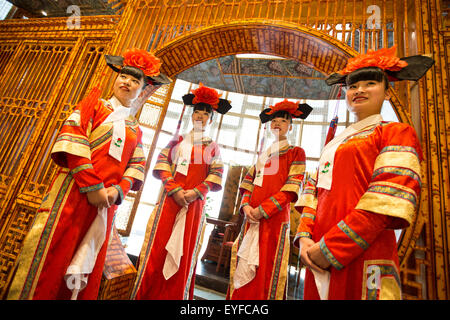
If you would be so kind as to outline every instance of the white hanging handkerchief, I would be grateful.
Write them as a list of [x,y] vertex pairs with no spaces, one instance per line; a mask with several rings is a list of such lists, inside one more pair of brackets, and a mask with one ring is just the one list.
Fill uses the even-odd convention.
[[255,278],[256,274],[256,269],[259,265],[259,222],[250,222],[250,225],[244,237],[237,254],[239,259],[234,275],[233,283],[236,290],[250,282]]
[[330,281],[330,272],[326,271],[323,273],[318,272],[313,269],[311,269],[312,273],[313,273],[316,286],[321,300],[328,300],[329,287]]
[[181,208],[176,217],[173,227],[171,235],[165,247],[167,253],[165,261],[163,268],[163,274],[165,279],[167,280],[170,278],[178,271],[181,259],[183,255],[184,238],[186,218],[188,208],[187,206]]
[[98,254],[106,239],[107,223],[107,208],[98,209],[98,214],[89,228],[72,259],[70,264],[66,271],[65,277],[66,285],[72,292],[71,300],[76,300],[79,292],[87,286],[89,274],[92,272],[96,262]]

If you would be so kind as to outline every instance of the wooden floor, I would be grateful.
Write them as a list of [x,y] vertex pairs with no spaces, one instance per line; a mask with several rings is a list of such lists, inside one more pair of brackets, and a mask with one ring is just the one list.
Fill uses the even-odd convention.
[[[220,300],[225,299],[229,280],[229,274],[222,271],[216,273],[216,263],[207,260],[203,261],[199,260],[197,264],[194,295],[194,299],[205,300]],[[288,300],[301,300],[303,297],[303,290],[304,270],[300,272],[300,277],[298,277],[298,272],[295,267],[290,267],[288,283]]]
[[[199,259],[197,263],[194,295],[194,299],[199,300],[225,300],[227,290],[229,281],[229,274],[222,271],[216,273],[216,263],[207,260],[203,261]],[[304,270],[300,270],[300,276],[298,276],[298,271],[292,265],[289,270],[288,287],[288,293],[287,300],[301,300],[303,297],[303,292]],[[130,260],[135,264],[137,257],[129,255]]]

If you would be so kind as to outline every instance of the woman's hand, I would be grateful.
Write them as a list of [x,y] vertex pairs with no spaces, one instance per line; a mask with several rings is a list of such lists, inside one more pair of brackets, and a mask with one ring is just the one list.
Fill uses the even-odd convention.
[[[302,263],[308,268],[310,268],[321,273],[325,272],[325,270],[323,269],[314,262],[316,261],[311,260],[310,256],[309,255],[309,250],[315,246],[318,247],[318,243],[315,243],[312,239],[304,237],[303,237],[299,239],[300,249],[300,258]],[[313,251],[314,255],[315,257],[315,253]],[[319,246],[319,250],[320,252],[320,248]]]
[[253,210],[255,209],[250,206],[251,205],[247,205],[242,208],[242,209],[245,215],[250,222],[257,222],[258,220],[253,215]]
[[107,190],[105,188],[101,188],[103,189],[87,192],[86,195],[87,193],[88,202],[92,205],[100,209],[107,208],[111,207],[108,198]]
[[316,265],[323,269],[327,269],[331,266],[330,262],[326,259],[325,255],[321,251],[319,243],[315,243],[314,245],[310,246],[306,252],[311,261]]
[[263,216],[262,212],[260,211],[259,207],[255,207],[257,208],[252,208],[251,213],[251,214],[254,218],[256,220],[260,220]]
[[111,187],[106,188],[108,199],[109,204],[112,205],[116,202],[119,195],[118,190],[114,187],[111,186]]
[[172,195],[172,196],[174,200],[179,206],[183,207],[188,206],[189,203],[186,201],[185,196],[185,191],[186,190],[182,189]]
[[185,200],[189,203],[190,203],[194,201],[199,197],[198,195],[194,190],[190,189],[191,190],[186,190],[184,194]]

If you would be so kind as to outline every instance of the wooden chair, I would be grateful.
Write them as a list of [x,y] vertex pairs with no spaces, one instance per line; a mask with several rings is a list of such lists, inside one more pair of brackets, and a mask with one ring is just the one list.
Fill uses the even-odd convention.
[[246,174],[247,168],[243,166],[230,166],[228,169],[228,173],[226,179],[220,211],[219,210],[218,218],[207,217],[206,222],[215,225],[208,240],[207,246],[201,260],[209,260],[214,262],[218,262],[219,257],[227,225],[234,223],[232,220],[236,211],[236,207],[239,207],[241,197],[238,190],[240,182]]
[[216,270],[216,272],[219,272],[222,265],[224,266],[224,274],[228,271],[230,263],[232,247],[234,242],[238,235],[239,235],[243,220],[244,217],[238,213],[232,218],[236,221],[226,226],[224,235],[221,246],[218,260]]
[[231,222],[210,217],[206,217],[206,222],[215,225],[210,235],[207,246],[203,255],[201,259],[202,261],[207,260],[215,262],[218,262],[220,251],[224,236],[226,226],[230,224]]

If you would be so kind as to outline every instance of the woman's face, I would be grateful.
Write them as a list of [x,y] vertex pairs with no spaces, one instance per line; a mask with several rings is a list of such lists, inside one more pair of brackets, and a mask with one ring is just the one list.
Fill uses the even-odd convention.
[[385,83],[374,80],[362,80],[348,86],[346,94],[347,104],[349,111],[355,114],[355,116],[358,121],[372,115],[380,113],[384,100],[388,100],[390,96],[388,92],[385,88]]
[[133,76],[126,74],[119,74],[114,83],[113,87],[113,91],[114,95],[124,106],[129,107],[132,101],[138,97],[141,92],[144,85],[144,79],[138,79]]
[[192,116],[192,122],[194,126],[194,128],[198,129],[202,129],[206,127],[210,118],[211,114],[209,112],[202,110],[194,110]]
[[288,132],[292,127],[290,120],[282,117],[276,117],[271,121],[270,126],[271,131],[275,136],[279,138],[283,137],[287,137],[286,136]]

